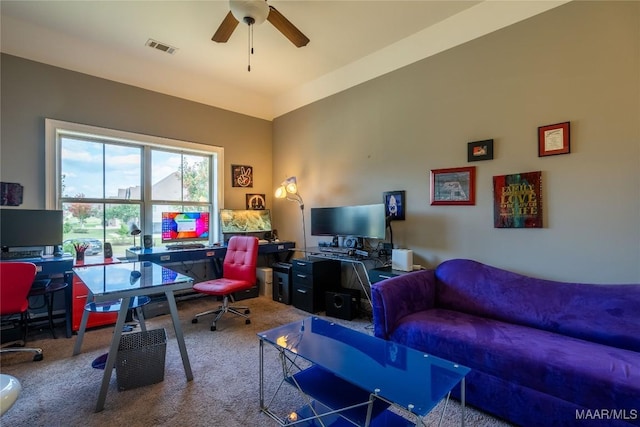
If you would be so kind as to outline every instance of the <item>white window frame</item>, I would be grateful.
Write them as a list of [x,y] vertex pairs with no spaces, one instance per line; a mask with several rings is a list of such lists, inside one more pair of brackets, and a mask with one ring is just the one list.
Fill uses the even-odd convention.
[[[220,236],[218,216],[219,209],[223,207],[224,193],[224,148],[197,143],[118,130],[45,118],[45,190],[46,198],[45,203],[46,209],[61,209],[60,199],[61,195],[60,181],[59,177],[61,172],[61,136],[72,136],[95,139],[97,137],[104,140],[140,146],[149,146],[155,148],[180,150],[187,154],[197,154],[211,156],[211,174],[212,182],[208,183],[212,193],[210,199],[212,220],[211,224],[210,236]],[[151,174],[143,170],[143,188],[145,192],[142,198],[144,209],[144,226],[152,224],[152,209],[145,207],[152,202],[146,193],[150,192],[151,184]]]

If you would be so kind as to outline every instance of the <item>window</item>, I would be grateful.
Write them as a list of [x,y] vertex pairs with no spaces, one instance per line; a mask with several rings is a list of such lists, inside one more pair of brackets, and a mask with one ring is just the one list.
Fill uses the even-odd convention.
[[115,257],[124,257],[128,248],[142,243],[130,234],[130,225],[135,224],[146,234],[153,236],[154,245],[160,245],[161,219],[162,211],[189,211],[212,212],[211,236],[219,236],[217,214],[222,198],[222,148],[46,119],[47,208],[64,210],[64,251],[73,253],[73,243],[83,243],[88,245],[86,256],[102,256],[105,241],[110,242]]

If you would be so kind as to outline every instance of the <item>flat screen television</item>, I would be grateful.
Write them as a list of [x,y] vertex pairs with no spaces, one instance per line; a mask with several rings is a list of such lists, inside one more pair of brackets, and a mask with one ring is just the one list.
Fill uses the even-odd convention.
[[349,236],[380,239],[384,239],[386,230],[385,213],[384,204],[374,204],[370,205],[364,205],[333,207],[311,208],[311,235],[318,236]]
[[9,248],[16,247],[37,247],[61,245],[63,240],[63,212],[60,210],[36,210],[14,209],[0,209],[0,246]]
[[272,231],[270,210],[243,210],[221,209],[220,213],[221,233],[226,234],[257,233],[268,232]]
[[161,237],[163,243],[195,241],[209,239],[209,234],[210,216],[209,212],[162,212],[162,226]]

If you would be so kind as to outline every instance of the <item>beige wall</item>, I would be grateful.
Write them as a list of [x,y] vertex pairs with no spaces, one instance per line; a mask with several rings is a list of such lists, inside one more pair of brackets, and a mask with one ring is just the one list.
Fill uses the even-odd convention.
[[[271,122],[161,94],[3,54],[1,58],[1,164],[0,174],[2,181],[21,183],[25,188],[23,209],[36,209],[45,207],[44,119],[49,118],[224,147],[225,207],[245,209],[245,193],[272,193],[272,157]],[[250,189],[231,188],[231,164],[254,165],[254,187]],[[268,196],[267,203],[269,207],[272,199]]]
[[[306,206],[307,231],[310,207],[381,202],[383,190],[407,190],[407,221],[393,223],[395,245],[415,250],[415,262],[431,267],[448,258],[466,257],[540,277],[572,281],[601,282],[640,282],[640,2],[574,2],[282,116],[272,123],[223,110],[2,54],[1,58],[0,179],[25,185],[25,208],[44,208],[44,117],[225,147],[225,207],[243,208],[245,192],[265,193],[281,238],[303,241],[297,204],[273,199],[273,184],[290,175],[297,175]],[[546,224],[544,229],[493,229],[492,176],[542,170]],[[477,166],[477,204],[471,207],[429,206],[429,170],[469,165]],[[537,158],[537,126],[571,120],[572,152],[568,155]],[[495,140],[495,160],[467,164],[467,142],[490,138]],[[229,180],[231,163],[255,166],[255,187],[250,190],[233,189]]]
[[[379,203],[385,190],[407,190],[407,220],[393,223],[395,246],[414,249],[415,262],[430,267],[453,257],[470,258],[539,277],[571,281],[640,283],[640,2],[579,2],[571,3],[277,118],[274,122],[273,170],[275,182],[289,175],[297,175],[305,205],[308,231],[310,207]],[[541,229],[497,229],[493,228],[492,176],[542,170],[545,227]],[[429,206],[429,170],[472,165],[477,167],[477,202],[475,206]],[[537,154],[537,126],[571,121],[571,154],[539,158]],[[276,223],[281,235],[301,241],[300,213],[295,203],[274,202]],[[495,160],[467,163],[467,142],[493,138],[495,143]]]

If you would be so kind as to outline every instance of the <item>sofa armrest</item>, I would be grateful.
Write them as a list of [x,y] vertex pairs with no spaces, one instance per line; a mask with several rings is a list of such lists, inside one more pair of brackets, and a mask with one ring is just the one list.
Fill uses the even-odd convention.
[[394,330],[398,321],[409,314],[433,308],[435,304],[435,296],[436,282],[434,270],[422,270],[398,276],[373,284],[371,288],[374,331],[375,336],[387,339]]

